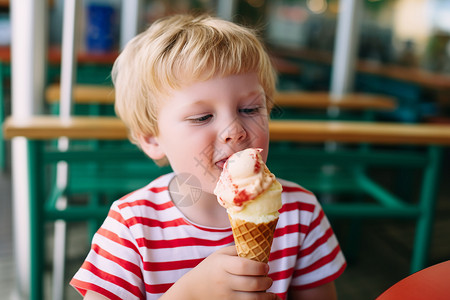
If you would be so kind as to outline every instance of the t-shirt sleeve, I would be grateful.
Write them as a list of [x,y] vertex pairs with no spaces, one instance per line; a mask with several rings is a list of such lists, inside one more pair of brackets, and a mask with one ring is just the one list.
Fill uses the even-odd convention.
[[307,289],[319,286],[334,280],[342,274],[346,266],[346,262],[336,237],[327,218],[324,213],[318,201],[314,211],[309,220],[309,227],[301,245],[299,251],[291,285],[292,288],[299,289]]
[[141,257],[138,246],[127,224],[118,207],[117,203],[114,202],[105,221],[94,236],[92,242],[91,249],[86,258],[83,264],[71,281],[70,284],[80,292],[84,296],[89,289],[111,299],[145,299],[145,286],[141,274],[142,273],[140,267],[142,263]]

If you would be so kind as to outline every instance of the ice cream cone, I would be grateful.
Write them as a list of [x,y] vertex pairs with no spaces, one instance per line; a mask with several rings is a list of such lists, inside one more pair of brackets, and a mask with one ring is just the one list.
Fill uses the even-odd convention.
[[218,203],[226,208],[232,228],[235,243],[238,255],[242,257],[257,261],[268,262],[275,229],[282,205],[281,195],[283,190],[281,185],[267,167],[261,155],[262,149],[256,148],[248,148],[230,156],[224,165],[218,182],[214,191],[217,196]]
[[260,223],[258,224],[235,218],[229,215],[229,218],[233,233],[236,248],[239,256],[253,260],[268,263],[274,232],[279,218],[277,218],[267,223]]

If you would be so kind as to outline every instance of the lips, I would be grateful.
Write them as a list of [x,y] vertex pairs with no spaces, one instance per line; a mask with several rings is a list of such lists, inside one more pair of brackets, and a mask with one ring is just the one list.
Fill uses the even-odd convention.
[[215,165],[222,170],[225,163],[231,155],[232,155],[237,152],[241,151],[247,148],[242,148],[244,149],[238,149],[234,152],[231,153],[226,157],[216,162]]
[[216,162],[215,164],[218,168],[223,169],[223,167],[225,163],[228,159],[228,157],[225,158]]

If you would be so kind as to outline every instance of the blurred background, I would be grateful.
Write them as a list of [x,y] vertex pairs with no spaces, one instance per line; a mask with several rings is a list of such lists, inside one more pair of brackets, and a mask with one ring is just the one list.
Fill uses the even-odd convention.
[[[431,118],[445,117],[448,110],[448,75],[450,71],[450,2],[443,0],[363,0],[358,5],[357,28],[353,28],[356,51],[355,76],[353,90],[373,92],[397,96],[401,108],[390,117],[404,121],[416,121]],[[258,29],[263,39],[274,56],[282,58],[281,75],[279,89],[329,90],[331,74],[339,11],[339,0],[233,0],[228,1],[233,10],[232,20]],[[122,0],[86,0],[77,24],[77,51],[88,53],[105,53],[105,56],[120,50],[125,40],[121,38],[120,28]],[[215,13],[221,9],[222,1],[208,0],[184,1],[180,0],[154,1],[140,0],[138,32],[143,30],[156,19],[165,15],[190,11]],[[48,47],[56,51],[61,46],[64,1],[50,0],[48,7],[47,21],[48,30],[46,38]],[[0,46],[8,47],[11,37],[8,1],[3,0],[0,10]],[[58,81],[56,75],[48,81]]]
[[[450,124],[450,0],[360,0],[354,27],[351,31],[355,55],[352,64],[351,84],[346,91],[383,95],[395,100],[396,109],[377,112],[371,117],[376,121],[423,124]],[[336,63],[335,51],[339,16],[343,14],[341,1],[330,0],[141,0],[138,15],[137,32],[142,31],[158,18],[171,14],[195,11],[211,13],[251,27],[257,28],[272,57],[279,74],[278,89],[282,91],[330,92],[333,84],[333,67]],[[366,221],[361,227],[362,237],[354,255],[348,255],[348,268],[336,283],[340,299],[373,299],[393,284],[408,275],[415,228],[414,221],[379,219]],[[75,82],[111,86],[109,74],[113,61],[126,41],[121,35],[125,0],[84,0],[77,24],[77,43],[78,67]],[[14,208],[12,191],[10,142],[2,140],[2,169],[0,178],[0,299],[27,299],[21,283],[17,263],[18,257],[14,239]],[[443,156],[437,194],[437,204],[428,265],[450,259],[450,193],[449,152],[446,148]],[[63,24],[64,0],[49,0],[46,6],[46,19],[41,21],[46,30],[45,38],[41,42],[45,44],[48,58],[44,82],[46,87],[59,83]],[[13,104],[11,100],[11,45],[12,37],[11,6],[10,1],[0,0],[0,80],[1,120],[11,114]],[[67,230],[67,243],[64,299],[81,299],[67,283],[81,264],[89,248],[85,223],[70,224]],[[386,184],[402,185],[402,172],[391,172],[389,168],[379,170],[373,174]],[[344,245],[350,245],[348,234],[348,222],[339,219],[333,225],[337,235]],[[51,253],[49,256],[45,274],[47,287],[51,286],[50,276],[52,268]],[[45,101],[41,108],[44,113],[55,113],[55,107]],[[287,109],[278,109],[275,117],[285,117],[291,112]],[[52,232],[49,231],[48,247],[52,247]],[[409,181],[403,189],[416,186]],[[113,113],[110,107],[105,109],[107,115]],[[78,113],[87,109],[80,107]]]

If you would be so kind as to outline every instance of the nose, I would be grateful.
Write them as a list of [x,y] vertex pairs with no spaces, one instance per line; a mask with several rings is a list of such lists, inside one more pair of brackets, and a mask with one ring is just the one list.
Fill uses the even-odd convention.
[[227,143],[234,143],[239,142],[245,139],[247,135],[247,132],[238,119],[234,119],[232,122],[225,126],[219,135],[219,138],[222,142]]

